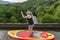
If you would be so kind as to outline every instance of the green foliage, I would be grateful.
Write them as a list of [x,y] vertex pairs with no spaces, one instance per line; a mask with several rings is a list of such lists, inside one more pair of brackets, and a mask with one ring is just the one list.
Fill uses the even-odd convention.
[[55,10],[54,14],[55,12],[55,16],[59,17],[60,19],[60,6],[58,6]]
[[55,20],[53,16],[48,14],[46,14],[42,17],[41,22],[44,23],[55,23]]
[[6,23],[8,19],[6,18],[1,17],[0,19],[0,23]]
[[37,15],[37,16],[39,23],[60,23],[60,0],[29,0],[27,1],[22,3],[8,4],[0,4],[0,23],[26,23],[27,21],[27,20],[22,18],[21,14],[21,10],[23,10],[25,15],[26,13],[26,11],[29,10],[34,11]]
[[15,18],[17,17],[12,16],[10,19],[10,23],[17,23],[19,21]]

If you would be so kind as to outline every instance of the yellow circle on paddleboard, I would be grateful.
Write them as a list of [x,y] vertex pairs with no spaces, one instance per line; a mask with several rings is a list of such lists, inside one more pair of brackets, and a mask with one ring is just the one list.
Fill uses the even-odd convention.
[[17,32],[21,31],[23,30],[11,30],[10,32],[9,30],[7,34],[9,34],[7,35],[13,38],[22,38],[17,36],[16,37]]

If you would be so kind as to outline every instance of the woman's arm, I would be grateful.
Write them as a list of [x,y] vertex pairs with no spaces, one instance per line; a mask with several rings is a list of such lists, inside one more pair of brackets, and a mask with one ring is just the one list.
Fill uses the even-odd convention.
[[28,16],[24,16],[23,12],[21,10],[21,13],[23,18],[28,18]]
[[23,19],[24,17],[24,15],[22,11],[21,12]]

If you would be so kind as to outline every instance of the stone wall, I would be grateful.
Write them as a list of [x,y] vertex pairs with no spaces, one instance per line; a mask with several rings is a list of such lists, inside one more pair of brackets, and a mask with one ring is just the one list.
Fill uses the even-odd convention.
[[[0,23],[0,28],[4,28],[8,29],[9,28],[11,29],[16,28],[14,29],[23,28],[27,28],[28,26],[28,24],[24,23],[25,24],[15,23]],[[35,24],[34,27],[35,28],[60,28],[60,23],[43,23],[39,24]]]

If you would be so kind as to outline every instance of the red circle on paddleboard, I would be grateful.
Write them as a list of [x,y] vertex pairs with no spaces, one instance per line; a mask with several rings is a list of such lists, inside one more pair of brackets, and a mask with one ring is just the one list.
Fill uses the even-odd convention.
[[30,32],[28,31],[20,31],[22,32],[18,32],[18,35],[22,37],[29,37],[30,36]]
[[48,38],[48,36],[47,32],[43,32],[39,35],[42,36],[44,38]]

